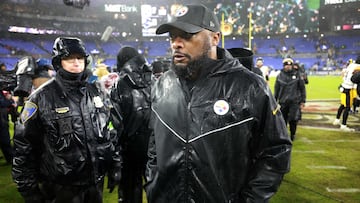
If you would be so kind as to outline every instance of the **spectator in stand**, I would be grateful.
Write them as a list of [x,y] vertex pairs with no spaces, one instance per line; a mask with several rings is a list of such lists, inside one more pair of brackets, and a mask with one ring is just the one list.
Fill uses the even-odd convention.
[[285,58],[283,61],[283,68],[277,77],[275,82],[274,93],[275,98],[278,102],[281,108],[280,108],[283,115],[286,123],[289,124],[291,140],[295,140],[297,125],[299,118],[299,113],[305,104],[306,98],[306,93],[304,81],[300,77],[297,71],[293,70],[293,63],[294,65],[293,59],[289,58]]

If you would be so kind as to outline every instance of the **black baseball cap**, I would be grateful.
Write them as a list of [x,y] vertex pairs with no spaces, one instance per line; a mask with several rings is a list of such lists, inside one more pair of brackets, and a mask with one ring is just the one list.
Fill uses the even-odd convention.
[[293,65],[294,61],[293,63],[293,59],[289,58],[285,58],[284,60],[283,58],[283,63],[284,67],[286,65]]
[[218,20],[214,13],[204,5],[200,4],[201,5],[189,5],[183,6],[176,10],[176,12],[174,16],[174,20],[168,23],[163,24],[158,27],[155,34],[162,34],[170,31],[170,29],[175,27],[188,33],[195,33],[199,32],[204,29],[209,30],[213,32],[220,32],[220,25]]

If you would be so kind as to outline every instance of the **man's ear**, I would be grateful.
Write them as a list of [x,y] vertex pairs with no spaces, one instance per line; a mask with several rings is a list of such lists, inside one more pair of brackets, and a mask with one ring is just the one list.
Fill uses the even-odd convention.
[[219,44],[220,40],[221,33],[219,32],[214,32],[216,33],[212,33],[212,46],[217,46]]

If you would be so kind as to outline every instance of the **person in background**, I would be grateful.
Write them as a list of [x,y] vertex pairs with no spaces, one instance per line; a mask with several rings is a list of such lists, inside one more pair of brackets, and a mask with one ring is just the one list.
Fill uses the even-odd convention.
[[96,68],[93,72],[94,75],[98,77],[98,78],[100,81],[102,77],[107,75],[111,72],[108,71],[108,66],[107,68],[106,64],[100,63],[102,64],[98,64],[97,63]]
[[102,203],[104,176],[108,174],[108,186],[111,192],[121,179],[121,158],[119,154],[118,139],[116,132],[112,129],[110,124],[112,107],[105,102],[96,86],[87,82],[87,78],[91,73],[86,68],[88,55],[83,43],[79,38],[71,37],[58,37],[54,42],[52,54],[52,65],[57,72],[56,76],[31,94],[25,104],[20,117],[24,128],[23,133],[14,135],[14,143],[15,151],[13,162],[12,175],[19,191],[26,203],[35,202]]
[[293,66],[294,70],[296,70],[297,71],[301,79],[304,80],[304,83],[305,85],[309,84],[309,83],[306,71],[303,64],[300,64],[297,60],[296,64],[295,62]]
[[[308,84],[307,73],[305,71],[304,67],[298,62],[297,62],[293,64],[293,69],[296,73],[297,72],[299,78],[302,79],[305,85]],[[296,120],[299,121],[302,119],[302,107],[298,108],[297,117],[296,115]],[[298,97],[301,98],[303,93],[303,91],[300,87],[298,90]],[[306,85],[305,87],[305,95],[306,93]],[[306,94],[305,97],[306,99]]]
[[264,65],[264,61],[262,57],[258,57],[256,60],[255,65],[257,68],[261,70],[262,76],[269,85],[269,83],[270,68],[269,67]]
[[172,64],[170,70],[164,73],[153,85],[151,95],[152,118],[150,124],[152,132],[149,143],[149,160],[147,165],[145,189],[149,203],[172,202],[268,202],[277,190],[284,176],[290,170],[290,157],[292,145],[287,132],[284,120],[280,112],[268,86],[264,80],[246,68],[226,50],[217,46],[221,38],[220,27],[218,20],[212,11],[203,5],[187,5],[178,8],[172,22],[162,24],[156,29],[157,34],[169,33],[170,43],[172,50]]
[[164,74],[168,69],[167,64],[162,61],[155,61],[151,64],[152,68],[153,79],[156,80]]
[[[340,130],[348,132],[353,132],[356,130],[347,126],[347,121],[351,107],[353,104],[353,100],[356,96],[356,86],[352,81],[351,79],[353,75],[354,71],[358,71],[360,65],[360,57],[358,57],[355,61],[355,62],[349,64],[346,69],[343,73],[343,80],[339,88],[341,94],[340,97],[340,105],[337,111],[336,117],[333,123],[333,125],[340,125]],[[342,114],[342,121],[340,121],[340,118]]]
[[135,48],[128,46],[124,46],[119,51],[117,57],[117,71],[120,77],[116,87],[111,92],[111,99],[115,109],[122,115],[122,121],[113,123],[120,136],[121,154],[123,158],[122,178],[118,190],[119,202],[130,203],[141,203],[143,194],[143,180],[145,173],[145,169],[147,158],[148,141],[150,133],[148,126],[150,117],[150,90],[152,75],[151,69],[147,64],[145,57],[139,53]]
[[299,113],[305,104],[306,98],[306,93],[304,81],[299,75],[297,71],[293,69],[293,63],[294,65],[293,59],[289,58],[284,58],[283,61],[283,68],[277,77],[275,83],[274,91],[274,95],[276,100],[279,104],[281,108],[280,109],[284,117],[286,123],[289,124],[291,140],[295,140],[297,125],[299,118]]
[[35,90],[43,84],[52,78],[48,72],[54,70],[52,66],[51,61],[45,58],[40,58],[36,60],[36,65],[37,65],[35,69],[34,74],[32,77],[32,78],[33,89]]
[[5,158],[7,164],[11,164],[12,163],[13,153],[13,148],[11,144],[9,129],[9,109],[15,107],[15,103],[12,97],[12,96],[11,92],[4,90],[0,90],[0,148]]
[[[2,84],[0,88],[0,148],[5,158],[6,164],[10,164],[12,163],[13,151],[13,146],[12,148],[9,130],[9,110],[15,108],[15,103],[13,99],[12,95],[10,91],[12,85],[5,82],[8,84]],[[0,63],[0,75],[5,77],[6,79],[9,74],[13,74],[11,72],[7,71],[7,67],[4,63]]]
[[[36,60],[31,56],[27,56],[22,58],[18,61],[16,66],[17,72],[16,71],[17,79],[17,85],[14,91],[14,96],[18,97],[16,104],[16,109],[15,111],[17,115],[23,110],[24,102],[30,94],[38,88],[43,84],[51,79],[49,72],[54,70],[52,66],[51,61],[45,58],[40,58]],[[15,120],[13,120],[14,124],[14,134],[23,134],[24,127],[21,123],[20,118],[17,116]],[[19,63],[24,65],[24,61],[27,61],[25,68],[19,68]]]
[[[355,65],[356,63],[357,65],[356,69],[355,67],[351,78],[351,80],[355,85],[356,83],[356,92],[357,96],[356,100],[357,100],[356,102],[360,103],[360,57],[359,55],[355,61]],[[354,109],[354,112],[356,112],[356,109]],[[358,108],[358,105],[357,106]]]

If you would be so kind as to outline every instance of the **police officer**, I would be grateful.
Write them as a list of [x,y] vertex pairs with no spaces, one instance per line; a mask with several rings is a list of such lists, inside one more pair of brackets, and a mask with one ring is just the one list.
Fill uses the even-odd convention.
[[280,73],[277,77],[275,82],[274,95],[275,99],[277,100],[281,107],[281,111],[283,114],[285,122],[289,124],[291,139],[294,140],[296,132],[297,124],[300,117],[299,114],[304,106],[306,100],[306,96],[305,85],[304,80],[302,79],[297,71],[293,69],[293,63],[294,65],[293,59],[289,58],[284,58],[283,61],[283,68]]
[[21,120],[24,126],[24,133],[14,136],[15,151],[12,174],[19,191],[26,202],[72,202],[76,203],[89,202],[102,202],[104,174],[109,173],[110,190],[112,190],[120,179],[121,157],[120,159],[116,132],[112,130],[109,124],[112,106],[105,102],[95,85],[87,82],[88,72],[85,68],[87,64],[87,53],[83,43],[79,38],[65,37],[59,37],[54,41],[52,64],[57,73],[55,78],[49,81],[30,95],[24,106],[21,116]]
[[[147,158],[148,141],[150,133],[148,126],[150,115],[150,91],[152,72],[143,55],[140,55],[137,50],[132,47],[126,46],[121,48],[117,56],[117,70],[120,74],[120,78],[116,88],[111,93],[111,97],[114,108],[118,110],[122,116],[124,128],[120,136],[121,150],[121,154],[123,158],[122,178],[119,189],[119,202],[134,203],[142,203],[142,190],[143,178],[145,174],[145,169]],[[121,127],[118,123],[114,122],[114,126],[120,134]]]

